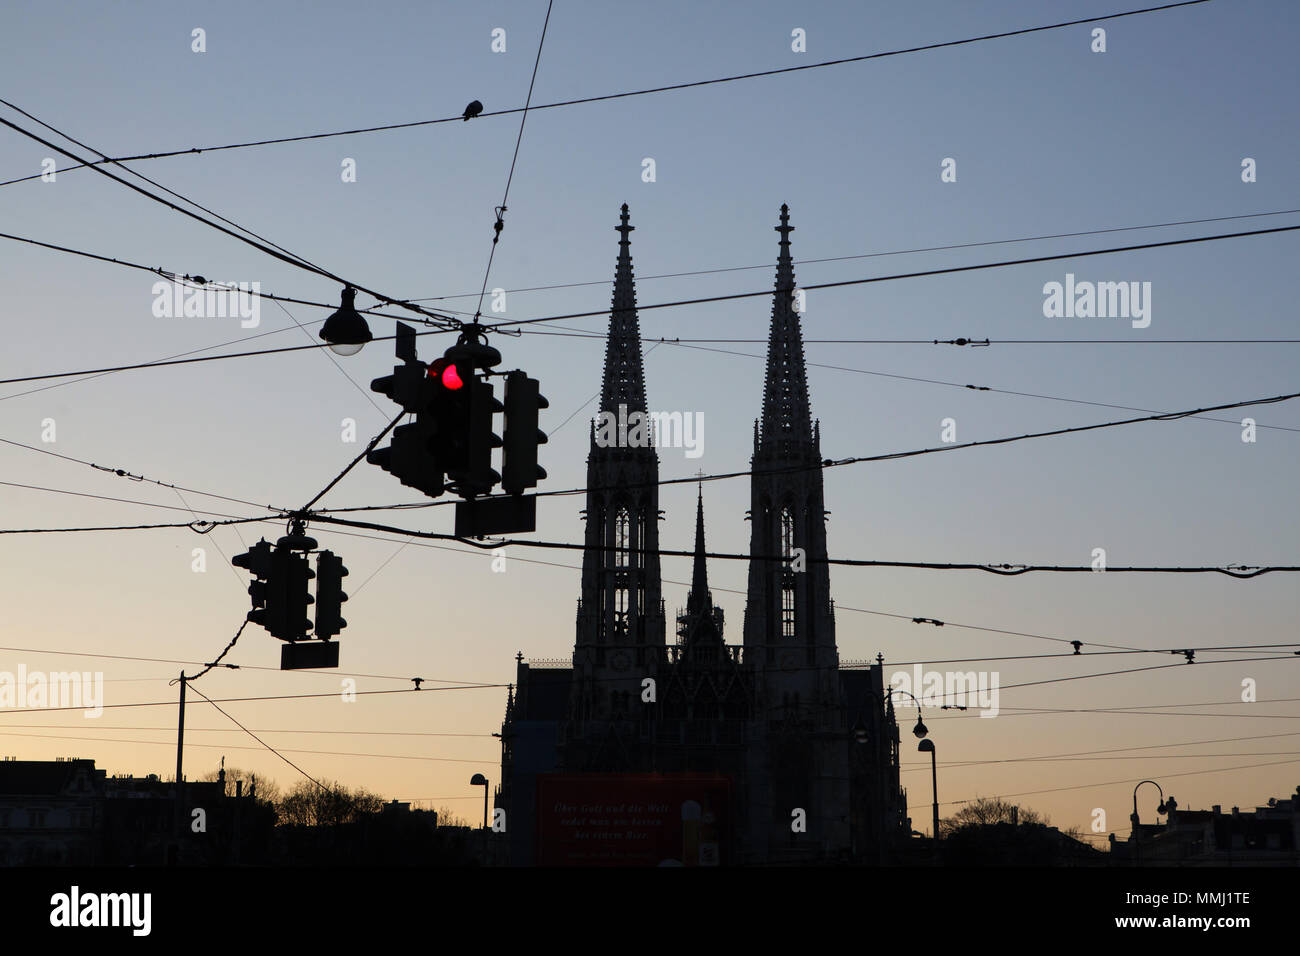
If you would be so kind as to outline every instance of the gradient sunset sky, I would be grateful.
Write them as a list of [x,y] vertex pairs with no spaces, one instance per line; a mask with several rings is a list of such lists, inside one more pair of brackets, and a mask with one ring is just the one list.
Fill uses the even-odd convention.
[[[779,206],[790,204],[797,278],[803,285],[1298,224],[1300,10],[1289,2],[1214,2],[908,55],[529,113],[489,286],[511,290],[501,321],[609,308],[620,204],[629,203],[640,304],[771,289]],[[1089,644],[1155,649],[1295,643],[1300,597],[1295,575],[1025,574],[833,567],[841,659],[897,662],[981,659],[932,669],[997,671],[1002,686],[1175,663],[1176,667],[1003,690],[999,716],[929,711],[944,816],[972,797],[1000,795],[1085,831],[1103,808],[1106,830],[1126,836],[1134,783],[1152,777],[1184,807],[1255,806],[1300,784],[1300,645],[1263,652],[1089,655]],[[947,417],[965,442],[1300,392],[1300,344],[1154,344],[1159,339],[1296,339],[1296,233],[1278,234],[808,292],[806,339],[994,339],[994,346],[808,343],[810,394],[826,457],[837,459],[937,446]],[[475,98],[490,112],[524,105],[547,3],[8,3],[0,18],[0,96],[111,157],[456,116]],[[830,555],[874,560],[1085,565],[1104,547],[1110,566],[1297,565],[1300,404],[1291,402],[826,471]],[[0,463],[0,529],[149,523],[261,513],[257,508],[126,479],[40,450],[206,492],[289,508],[310,500],[396,412],[368,383],[393,369],[392,343],[382,341],[347,359],[318,350],[0,386],[0,439]],[[232,703],[221,706],[313,776],[480,815],[476,771],[498,783],[500,722],[516,656],[561,660],[572,652],[580,554],[510,548],[504,574],[472,547],[312,525],[311,533],[350,568],[340,667],[365,692],[426,684],[420,693]],[[395,297],[472,315],[520,123],[517,115],[137,162],[138,171],[334,272]],[[247,575],[227,562],[283,520],[195,533],[185,529],[0,536],[0,669],[103,671],[107,705],[174,701],[178,664],[53,655],[52,651],[208,662],[228,643],[247,610]],[[1136,9],[1117,0],[869,3],[617,4],[556,0],[537,75],[533,105],[838,59]],[[0,379],[137,363],[225,344],[207,354],[310,343],[328,310],[263,301],[257,329],[226,318],[155,318],[152,275],[6,240],[0,242]],[[307,300],[338,302],[339,285],[295,269],[84,169],[0,188],[0,231]],[[762,297],[641,312],[644,336],[743,342],[645,345],[650,408],[703,414],[703,457],[661,449],[663,479],[747,469],[761,398],[770,302]],[[599,317],[558,322],[492,343],[543,385],[546,489],[581,487],[604,340],[537,332],[604,332]],[[25,759],[88,756],[111,773],[173,773],[176,706],[0,714],[0,753]],[[225,761],[292,786],[300,775],[192,694],[187,716],[186,775],[192,780]],[[1043,285],[1076,280],[1150,282],[1152,320],[1045,318]],[[338,693],[343,675],[217,670],[195,685],[212,699]],[[740,478],[703,486],[710,551],[746,552],[748,485]],[[332,508],[422,500],[388,474],[363,462],[323,500]],[[741,642],[747,563],[715,559],[708,573],[732,643]],[[661,489],[663,547],[692,547],[695,485]],[[581,496],[540,500],[537,539],[582,541]],[[0,181],[38,173],[51,149],[0,127]],[[904,723],[903,771],[914,827],[928,831],[931,781]],[[227,660],[276,668],[281,643],[250,625]],[[449,507],[369,514],[401,528],[450,532]],[[922,252],[908,250],[1245,215],[1228,221]],[[668,613],[685,604],[688,561],[663,558]],[[451,339],[424,336],[420,356],[434,359]],[[0,116],[53,140],[32,121],[0,105]],[[1149,823],[1157,797],[1145,787],[1138,804]],[[1242,442],[1242,417],[1257,420],[1256,442]],[[207,572],[192,571],[192,549],[206,548]],[[1106,53],[1092,53],[1094,27],[1106,29]],[[791,51],[793,29],[806,30],[807,52]],[[193,29],[206,30],[206,53],[191,51]],[[1241,702],[1244,680],[1257,681],[1257,702]],[[506,30],[506,52],[491,51],[493,29]],[[958,181],[939,179],[950,156]]]

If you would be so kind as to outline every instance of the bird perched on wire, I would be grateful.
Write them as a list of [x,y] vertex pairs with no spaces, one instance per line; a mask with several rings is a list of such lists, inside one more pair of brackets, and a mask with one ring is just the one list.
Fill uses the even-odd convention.
[[474,100],[467,105],[463,114],[463,120],[468,121],[470,118],[478,116],[483,110],[483,105],[479,100]]

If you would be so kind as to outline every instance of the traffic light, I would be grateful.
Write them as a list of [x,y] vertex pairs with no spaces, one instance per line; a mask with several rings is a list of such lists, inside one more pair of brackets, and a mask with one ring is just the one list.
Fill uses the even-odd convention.
[[348,576],[348,570],[343,566],[341,558],[329,551],[320,551],[317,556],[316,577],[315,636],[322,640],[328,640],[347,626],[346,620],[341,617],[341,604],[349,599],[342,589],[342,578]]
[[281,603],[271,598],[270,582],[274,573],[274,560],[270,543],[263,539],[246,552],[230,559],[233,566],[249,570],[256,578],[247,588],[253,605],[246,618],[251,622],[272,630],[272,621],[279,619]]
[[285,609],[283,634],[272,632],[275,636],[288,641],[303,640],[312,627],[308,607],[315,602],[309,591],[309,581],[316,576],[309,566],[307,554],[301,554],[277,547],[276,553],[284,555]]
[[509,494],[518,494],[534,486],[548,475],[538,464],[538,446],[548,441],[547,435],[539,429],[539,410],[549,407],[549,402],[539,393],[539,382],[520,370],[507,373],[504,400],[505,417],[501,485]]
[[430,391],[428,414],[433,424],[430,435],[429,450],[448,477],[464,474],[469,458],[469,423],[470,389],[466,381],[474,377],[473,369],[444,357],[430,364],[427,375]]
[[[493,432],[493,415],[504,407],[495,399],[493,386],[478,374],[466,359],[445,356],[430,365],[428,375],[433,390],[428,412],[434,421],[429,451],[462,498],[489,493],[501,476],[491,467],[492,449],[502,446],[502,439]],[[451,354],[461,348],[457,346],[447,351]]]
[[494,432],[494,415],[505,407],[494,396],[494,386],[483,378],[476,376],[470,380],[470,395],[468,433],[468,459],[465,471],[458,481],[458,492],[464,497],[471,497],[477,494],[488,494],[502,478],[492,467],[492,452],[503,445],[502,438]]
[[307,616],[307,608],[314,600],[308,592],[308,581],[315,576],[309,567],[307,557],[290,549],[290,543],[298,545],[300,541],[315,544],[311,539],[292,539],[285,537],[273,548],[264,539],[247,552],[232,558],[232,565],[250,570],[255,577],[248,590],[252,601],[252,609],[247,616],[248,620],[263,627],[275,637],[288,641],[301,640],[312,626]]
[[367,461],[391,473],[405,485],[416,489],[431,497],[442,496],[444,489],[443,470],[431,450],[431,442],[437,423],[429,413],[435,390],[422,363],[410,362],[394,368],[394,374],[373,380],[370,388],[397,402],[406,411],[416,415],[416,420],[394,428],[392,440],[388,447],[373,450],[367,454]]

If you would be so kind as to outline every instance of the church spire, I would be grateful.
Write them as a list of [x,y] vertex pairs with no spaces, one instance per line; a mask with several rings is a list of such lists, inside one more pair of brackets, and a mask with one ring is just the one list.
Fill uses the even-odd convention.
[[613,289],[612,304],[602,387],[600,411],[618,414],[620,405],[625,405],[628,411],[647,411],[647,407],[639,325],[636,308],[636,297],[629,236],[634,229],[629,223],[629,206],[622,204],[620,225],[615,228],[621,234]]
[[781,207],[780,224],[774,230],[781,234],[770,330],[762,416],[756,448],[776,458],[791,458],[810,448],[813,438],[799,313],[802,303],[797,300],[797,290],[790,250],[789,208],[784,203]]
[[702,612],[708,613],[712,608],[712,598],[708,586],[705,553],[706,553],[701,483],[699,487],[697,503],[696,531],[691,590],[687,599],[687,615],[696,615]]

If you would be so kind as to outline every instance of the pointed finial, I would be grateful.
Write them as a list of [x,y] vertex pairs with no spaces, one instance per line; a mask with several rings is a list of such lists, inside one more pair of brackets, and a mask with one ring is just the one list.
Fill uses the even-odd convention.
[[627,244],[629,241],[628,234],[636,228],[629,225],[629,208],[625,202],[621,208],[620,225],[615,228],[621,233],[621,237],[620,244]]
[[788,205],[782,203],[781,210],[780,225],[773,228],[781,234],[781,245],[789,245],[789,233],[793,231],[795,227],[789,226],[789,210]]

